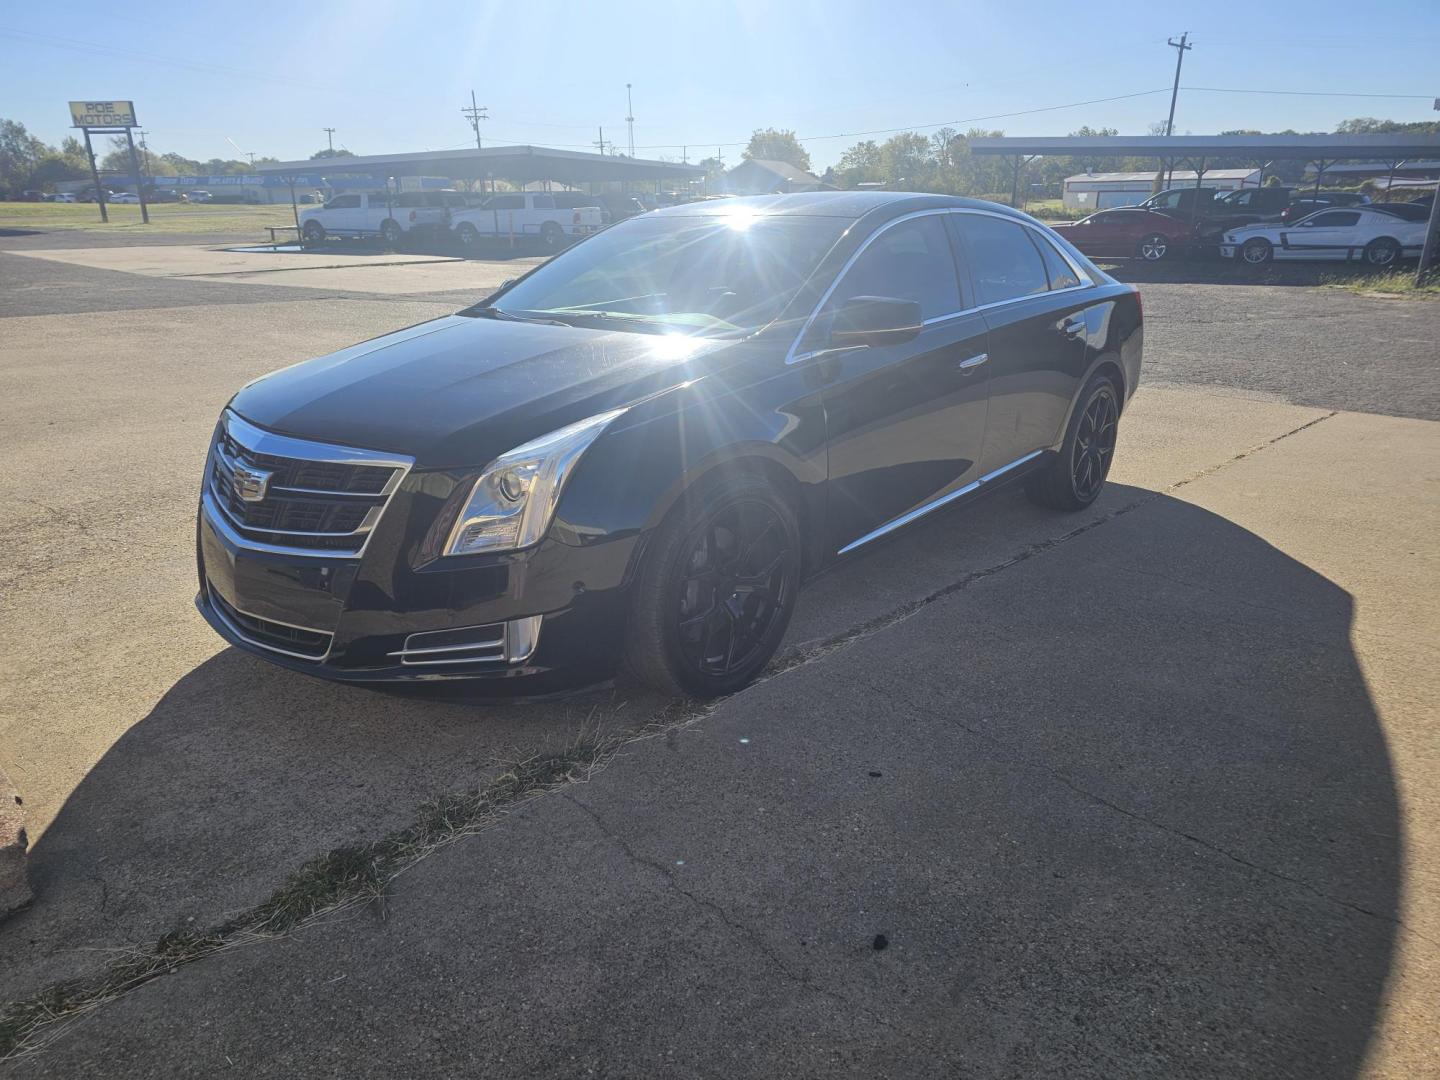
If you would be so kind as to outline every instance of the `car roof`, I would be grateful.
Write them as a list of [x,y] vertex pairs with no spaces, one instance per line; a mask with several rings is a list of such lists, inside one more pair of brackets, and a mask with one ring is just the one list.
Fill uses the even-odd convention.
[[824,191],[737,197],[665,207],[651,212],[650,216],[673,217],[696,216],[713,217],[728,216],[738,212],[770,216],[819,216],[857,219],[873,212],[889,209],[897,213],[923,209],[946,208],[982,209],[1025,220],[1030,218],[1000,204],[955,196],[897,191]]

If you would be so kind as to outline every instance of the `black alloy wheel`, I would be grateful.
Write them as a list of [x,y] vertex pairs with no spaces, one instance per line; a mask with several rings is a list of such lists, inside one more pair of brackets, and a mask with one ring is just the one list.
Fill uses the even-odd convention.
[[1065,440],[1046,466],[1027,477],[1026,490],[1033,501],[1054,509],[1073,511],[1088,507],[1100,494],[1114,457],[1120,412],[1120,398],[1116,384],[1104,375],[1097,375],[1086,385],[1069,425]]
[[799,534],[794,513],[763,477],[741,476],[707,484],[699,494],[688,495],[660,528],[633,596],[625,665],[633,676],[665,692],[709,698],[738,690],[759,674],[779,646],[793,611],[800,573]]
[[1113,456],[1118,428],[1118,408],[1113,391],[1107,384],[1100,392],[1094,395],[1082,416],[1071,453],[1071,475],[1073,488],[1077,498],[1087,503],[1094,500],[1106,478]]

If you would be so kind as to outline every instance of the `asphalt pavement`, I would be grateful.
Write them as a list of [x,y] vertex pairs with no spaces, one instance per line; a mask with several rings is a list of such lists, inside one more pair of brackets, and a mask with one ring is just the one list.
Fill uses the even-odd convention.
[[1127,415],[1111,487],[1089,512],[1065,517],[1038,510],[1013,491],[919,527],[808,586],[775,676],[709,710],[603,688],[559,701],[479,707],[395,697],[310,681],[222,647],[191,609],[194,492],[212,420],[232,389],[265,370],[458,307],[466,287],[412,296],[157,277],[7,253],[0,424],[8,435],[0,620],[0,763],[28,798],[37,904],[0,928],[4,997],[22,1000],[174,931],[217,927],[260,905],[308,858],[405,830],[426,800],[490,785],[509,762],[642,735],[499,811],[479,832],[433,851],[388,885],[383,902],[356,905],[271,941],[233,942],[59,1028],[44,1051],[9,1064],[16,1076],[585,1076],[1424,1076],[1440,1036],[1440,908],[1425,884],[1440,866],[1435,747],[1436,434],[1433,365],[1440,306],[1273,286],[1147,284],[1147,379]]

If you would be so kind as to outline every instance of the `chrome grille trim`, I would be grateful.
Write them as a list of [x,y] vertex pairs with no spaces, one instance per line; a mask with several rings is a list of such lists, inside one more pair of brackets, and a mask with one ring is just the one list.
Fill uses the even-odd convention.
[[[252,646],[279,654],[316,663],[322,663],[329,657],[333,644],[333,633],[273,619],[267,619],[242,610],[220,597],[206,580],[206,594],[211,610],[234,635]],[[321,654],[308,653],[287,649],[259,639],[235,622],[227,608],[241,615],[259,622],[270,623],[316,635],[325,639],[326,645]]]
[[[413,458],[388,453],[298,439],[263,430],[226,409],[211,445],[202,494],[202,504],[212,524],[237,546],[270,553],[337,559],[359,559],[391,498],[413,466]],[[287,526],[282,514],[300,515],[302,521],[313,513],[316,525],[340,516],[336,524],[352,524],[355,514],[368,505],[363,518],[350,529],[301,529],[269,526],[242,520],[248,514],[230,491],[227,483],[240,453],[248,457],[245,463],[303,481],[306,466],[348,466],[390,470],[390,474],[376,491],[348,490],[277,484],[265,491],[264,498],[250,505],[273,510],[271,520]],[[363,483],[367,474],[318,476],[312,468],[311,475],[316,480],[333,479],[340,484]],[[372,486],[380,478],[369,473]],[[301,537],[315,542],[306,545]]]

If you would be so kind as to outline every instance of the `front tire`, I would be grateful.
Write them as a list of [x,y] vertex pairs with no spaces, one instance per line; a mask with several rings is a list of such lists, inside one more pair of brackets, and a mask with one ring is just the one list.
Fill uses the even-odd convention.
[[1170,243],[1167,237],[1160,234],[1152,234],[1141,241],[1139,248],[1140,257],[1146,261],[1159,261],[1165,258],[1170,248]]
[[1240,255],[1243,261],[1252,265],[1261,265],[1270,261],[1273,257],[1273,246],[1270,241],[1262,237],[1252,237],[1243,244],[1240,251]]
[[1364,250],[1364,259],[1367,265],[1378,268],[1385,268],[1394,265],[1399,259],[1401,252],[1401,247],[1394,239],[1387,237],[1380,237],[1371,241]]
[[549,251],[557,251],[564,245],[564,235],[560,226],[552,220],[542,224],[540,235],[542,243]]
[[380,233],[383,244],[390,248],[398,248],[403,236],[403,231],[397,222],[392,219],[388,219],[382,223]]
[[632,597],[624,660],[627,675],[664,693],[708,698],[735,692],[753,680],[766,666],[781,642],[793,612],[800,576],[800,533],[793,508],[763,476],[747,473],[708,478],[684,494],[661,525],[648,551]]
[[1026,484],[1026,490],[1033,501],[1052,509],[1074,511],[1088,507],[1100,494],[1112,463],[1118,429],[1120,402],[1116,386],[1109,378],[1098,374],[1085,386],[1059,452],[1047,467],[1033,475]]
[[305,222],[302,233],[304,243],[313,246],[317,246],[325,242],[326,236],[326,230],[321,224],[315,221]]
[[461,224],[456,231],[456,237],[463,251],[470,254],[479,248],[479,233],[472,224],[467,222]]

